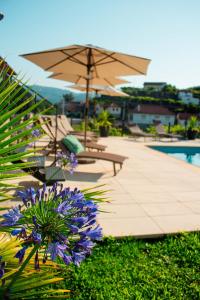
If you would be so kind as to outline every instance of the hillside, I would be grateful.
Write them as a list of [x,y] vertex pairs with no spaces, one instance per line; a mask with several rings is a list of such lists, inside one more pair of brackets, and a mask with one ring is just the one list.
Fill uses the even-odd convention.
[[[70,93],[70,91],[63,89],[51,87],[37,85],[33,85],[31,86],[30,86],[34,91],[38,93],[42,96],[48,100],[52,103],[57,103],[61,101],[63,97],[64,94],[69,93]],[[76,101],[84,101],[85,97],[85,94],[81,93],[72,93],[74,96]]]

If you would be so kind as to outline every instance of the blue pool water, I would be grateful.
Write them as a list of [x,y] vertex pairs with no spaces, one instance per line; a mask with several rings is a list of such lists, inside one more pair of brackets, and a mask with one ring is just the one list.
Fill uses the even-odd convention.
[[150,148],[167,154],[178,159],[182,160],[186,162],[200,167],[200,147],[192,147],[174,146],[149,146]]

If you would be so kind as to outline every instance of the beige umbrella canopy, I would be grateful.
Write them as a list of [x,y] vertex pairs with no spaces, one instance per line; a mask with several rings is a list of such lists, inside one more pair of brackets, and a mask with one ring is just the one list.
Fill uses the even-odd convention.
[[44,70],[56,73],[63,73],[78,74],[86,78],[86,94],[85,117],[85,143],[86,141],[86,130],[88,121],[89,95],[90,78],[94,77],[99,78],[106,78],[118,76],[137,75],[145,75],[149,64],[150,60],[145,58],[129,55],[113,51],[90,45],[73,45],[60,48],[52,49],[45,51],[21,55],[24,57],[44,69]]
[[133,75],[145,75],[150,61],[149,59],[125,54],[90,45],[73,45],[60,48],[52,49],[40,52],[33,53],[21,55],[25,58],[31,61],[42,68],[47,71],[51,71],[55,73],[67,73],[78,74],[86,77],[90,73],[94,74],[94,77],[109,77]]
[[[87,80],[87,78],[83,76],[75,74],[61,73],[53,73],[53,74],[49,76],[49,78],[66,81],[72,82],[79,85],[85,85]],[[95,77],[91,76],[90,81],[90,85],[112,86],[113,86],[126,83],[126,84],[129,83],[128,81],[123,79],[112,77],[107,78],[103,78]]]
[[[108,86],[109,87],[94,86],[90,86],[89,88],[89,92],[96,92],[94,93],[99,94],[111,96],[129,96],[129,95],[121,91],[119,91],[113,88]],[[76,85],[70,85],[72,86],[68,86],[68,88],[73,89],[84,92],[86,91],[86,86]]]

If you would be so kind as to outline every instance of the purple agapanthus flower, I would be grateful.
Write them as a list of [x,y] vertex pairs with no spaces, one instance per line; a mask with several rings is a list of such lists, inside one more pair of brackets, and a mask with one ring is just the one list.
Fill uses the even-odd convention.
[[31,236],[34,242],[38,244],[40,244],[42,241],[42,237],[40,233],[37,233],[34,229],[31,234]]
[[66,201],[62,202],[61,204],[59,204],[57,209],[56,210],[57,212],[61,214],[66,215],[67,213],[72,207],[69,203],[68,201]]
[[63,167],[69,170],[70,174],[73,174],[78,164],[78,161],[75,154],[73,153],[69,153],[71,154],[67,155],[62,152],[58,152],[57,155],[57,162],[60,167]]
[[69,255],[64,254],[63,259],[64,263],[67,265],[69,265],[72,261],[72,257]]
[[62,258],[63,258],[64,254],[65,249],[66,251],[67,246],[63,244],[58,243],[60,242],[57,242],[49,244],[49,246],[47,250],[48,254],[49,252],[51,256],[51,258],[54,262],[57,257],[58,256]]
[[4,276],[5,272],[5,262],[3,262],[1,261],[2,257],[0,259],[1,263],[0,264],[0,279]]
[[76,266],[80,266],[80,264],[85,258],[85,253],[83,252],[76,252],[72,251],[72,259],[74,263]]
[[18,258],[19,259],[19,263],[23,263],[22,262],[24,258],[25,253],[28,247],[26,246],[25,246],[17,252],[15,256],[15,258]]
[[[102,236],[102,229],[97,223],[97,216],[98,210],[97,205],[94,201],[90,200],[78,189],[64,188],[60,183],[56,183],[48,189],[45,184],[43,187],[37,190],[31,188],[18,193],[24,204],[11,210],[3,216],[3,220],[1,225],[9,227],[13,235],[24,241],[24,247],[17,252],[16,256],[22,262],[27,248],[36,245],[39,252],[41,247],[44,251],[44,263],[49,256],[54,262],[57,257],[61,258],[66,265],[73,263],[78,266],[85,257],[91,253],[95,240],[101,240]],[[39,258],[38,251],[35,260],[35,267],[39,269]]]
[[11,234],[14,236],[19,235],[23,230],[23,228],[18,228],[13,230],[12,229]]
[[69,171],[72,175],[73,173],[76,168],[78,164],[78,161],[75,154],[73,153],[72,152],[69,156],[69,164],[70,168]]
[[23,216],[20,212],[19,208],[15,207],[15,208],[9,210],[8,213],[4,214],[3,215],[4,219],[1,223],[0,225],[3,226],[12,226],[16,224],[19,219],[23,217]]
[[39,137],[41,134],[40,130],[38,129],[34,129],[32,132],[33,137]]
[[75,245],[85,251],[86,253],[90,253],[92,249],[95,245],[96,244],[91,241],[92,240],[85,239],[83,239],[81,240]]
[[86,236],[92,239],[93,240],[101,240],[102,238],[102,229],[99,225],[94,229],[88,229],[85,231],[81,232],[81,235]]
[[36,197],[36,193],[35,189],[31,187],[24,191],[19,191],[17,192],[17,196],[19,196],[22,200],[25,205],[26,206],[27,206],[27,202],[30,201],[31,201],[32,205],[36,204],[35,203]]

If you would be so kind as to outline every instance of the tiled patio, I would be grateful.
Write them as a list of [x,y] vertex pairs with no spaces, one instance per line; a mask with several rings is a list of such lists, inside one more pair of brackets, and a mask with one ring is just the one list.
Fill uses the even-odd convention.
[[[125,155],[130,158],[124,163],[123,169],[113,178],[112,165],[110,162],[98,161],[92,165],[79,165],[78,172],[82,172],[84,182],[80,181],[73,181],[79,175],[75,172],[74,176],[66,185],[85,187],[106,183],[105,189],[109,189],[108,195],[111,199],[111,203],[106,203],[101,205],[102,209],[110,213],[101,213],[99,216],[99,221],[102,226],[105,235],[122,236],[133,235],[139,237],[152,237],[168,233],[174,233],[180,231],[190,231],[200,229],[200,168],[193,166],[162,153],[147,148],[146,144],[160,144],[157,142],[149,141],[145,143],[140,141],[136,142],[128,138],[122,138],[110,137],[107,139],[102,139],[100,142],[108,145],[107,151]],[[197,141],[193,142],[166,142],[167,145],[198,145]],[[166,143],[160,142],[161,145]]]
[[[114,178],[112,164],[104,161],[98,161],[94,164],[84,165],[79,165],[77,170],[69,180],[64,183],[67,186],[83,188],[90,187],[101,184],[105,184],[105,189],[109,190],[107,194],[110,199],[110,203],[101,204],[101,209],[107,212],[99,214],[99,222],[103,228],[104,235],[108,236],[110,235],[119,237],[131,235],[139,237],[154,237],[169,233],[173,233],[181,231],[191,231],[200,229],[200,168],[193,166],[162,153],[149,149],[146,145],[160,144],[156,142],[149,141],[145,143],[141,141],[136,142],[130,138],[110,137],[99,140],[99,142],[108,145],[107,151],[124,155],[130,157],[126,161],[121,171]],[[199,141],[187,142],[166,142],[169,145],[200,145]],[[32,179],[28,175],[26,180]],[[164,146],[165,142],[159,142]]]

